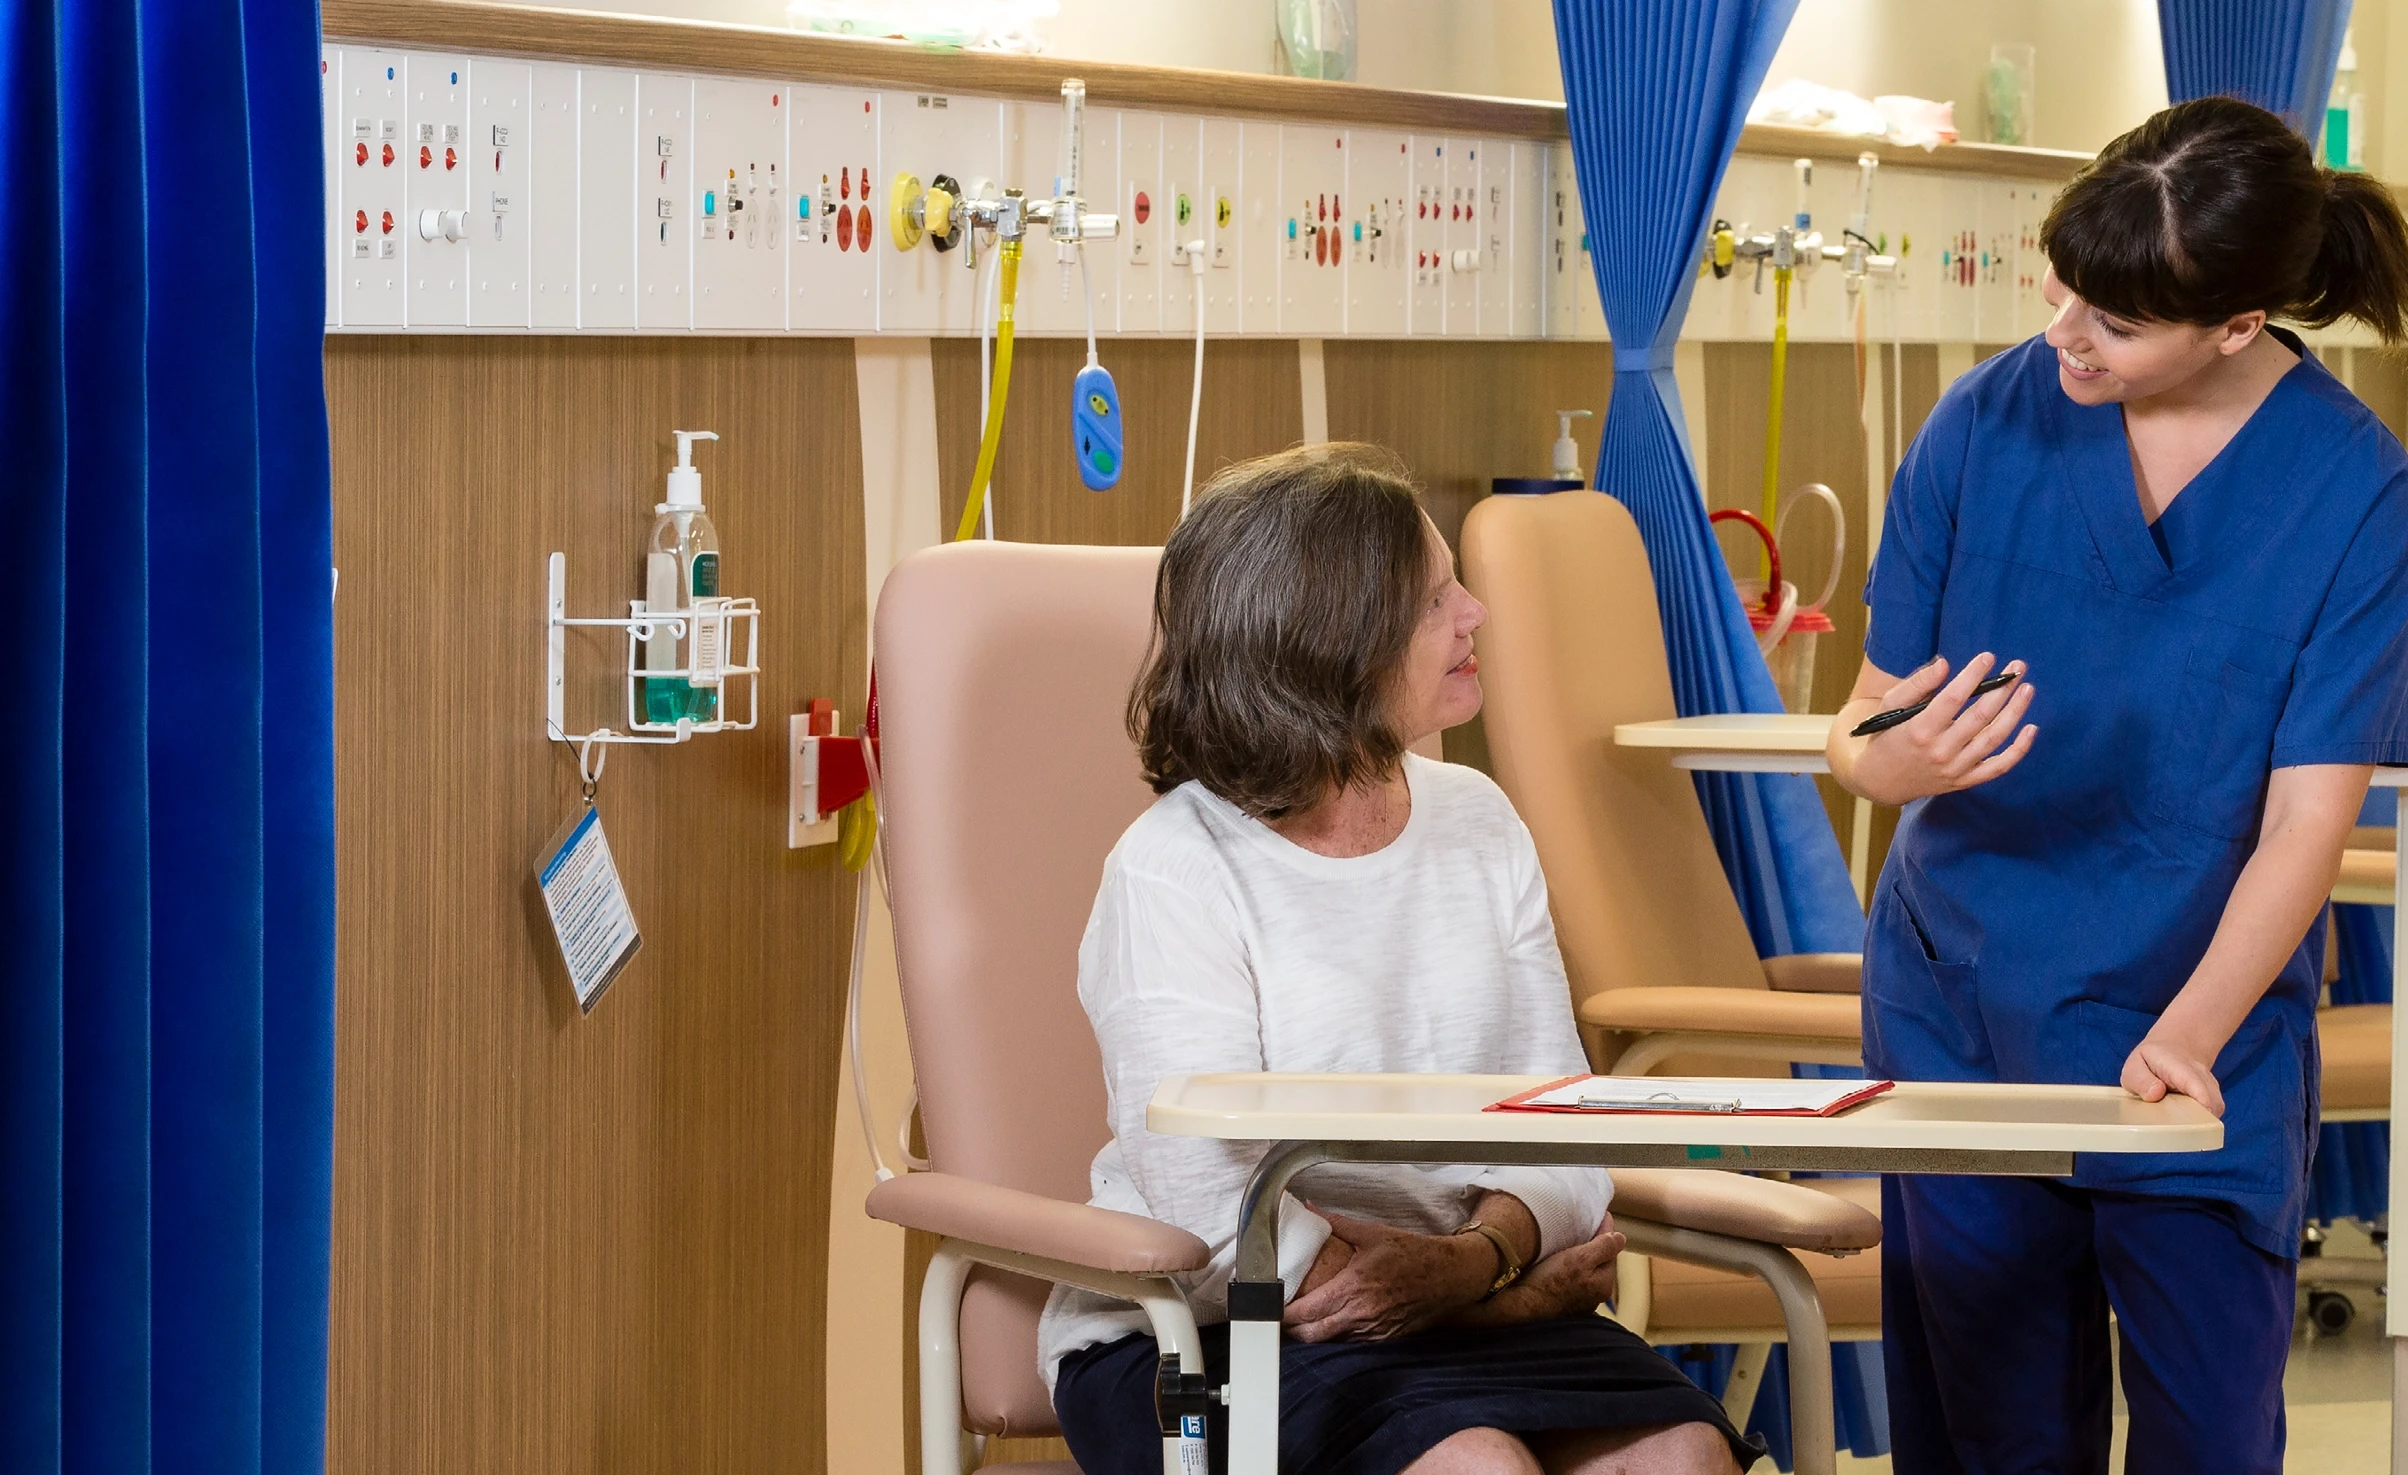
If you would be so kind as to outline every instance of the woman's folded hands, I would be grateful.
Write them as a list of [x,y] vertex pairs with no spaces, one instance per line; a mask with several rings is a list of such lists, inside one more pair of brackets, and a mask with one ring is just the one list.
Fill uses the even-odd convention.
[[1610,1214],[1593,1239],[1535,1262],[1518,1281],[1491,1297],[1485,1294],[1497,1275],[1496,1251],[1486,1238],[1468,1234],[1445,1236],[1420,1234],[1321,1210],[1334,1231],[1282,1319],[1298,1341],[1383,1340],[1438,1326],[1500,1326],[1588,1313],[1614,1294],[1614,1262],[1627,1240],[1613,1229]]

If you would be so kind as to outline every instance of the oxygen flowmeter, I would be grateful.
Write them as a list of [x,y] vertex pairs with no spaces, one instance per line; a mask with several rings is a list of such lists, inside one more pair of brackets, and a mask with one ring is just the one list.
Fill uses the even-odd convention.
[[[957,539],[966,538],[977,528],[984,506],[1008,393],[1020,259],[1032,227],[1042,227],[1063,266],[1084,265],[1083,248],[1088,241],[1113,239],[1120,232],[1117,215],[1089,211],[1081,192],[1085,83],[1075,77],[1062,83],[1064,163],[1052,197],[1031,200],[1018,187],[969,197],[953,179],[939,174],[926,186],[909,172],[895,175],[890,192],[890,230],[898,251],[909,251],[925,240],[942,251],[961,245],[965,264],[975,269],[981,249],[992,242],[1000,254],[994,381],[981,446]],[[1089,359],[1074,381],[1072,427],[1074,457],[1084,484],[1099,491],[1117,485],[1123,462],[1120,403],[1115,384],[1097,359],[1091,289],[1088,294]]]

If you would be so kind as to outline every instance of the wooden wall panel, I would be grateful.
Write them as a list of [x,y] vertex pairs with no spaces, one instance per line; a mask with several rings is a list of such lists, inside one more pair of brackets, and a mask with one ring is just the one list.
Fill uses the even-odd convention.
[[[1013,541],[1136,546],[1162,544],[1177,523],[1193,365],[1193,340],[1131,339],[1106,343],[1100,357],[1121,395],[1126,435],[1124,475],[1118,488],[1092,493],[1079,481],[1070,450],[1071,383],[1086,361],[1083,339],[1027,339],[1017,344],[994,483],[998,537]],[[1225,464],[1295,446],[1303,435],[1297,347],[1294,340],[1216,339],[1207,342],[1196,468],[1199,487]],[[979,400],[979,349],[976,340],[944,339],[934,344],[944,535],[951,538],[966,498],[982,430]]]
[[[851,344],[843,340],[425,337],[333,338],[326,353],[334,453],[341,914],[329,1466],[346,1474],[819,1470],[827,1175],[852,888],[828,850],[784,849],[784,715],[817,694],[857,711],[865,682],[861,504]],[[538,847],[579,802],[575,758],[541,732],[545,554],[567,552],[572,615],[623,611],[671,452],[671,428],[718,430],[699,454],[729,590],[764,606],[761,728],[612,755],[599,800],[646,943],[590,1019],[577,1015],[529,869]],[[617,641],[573,638],[570,722],[610,720]]]

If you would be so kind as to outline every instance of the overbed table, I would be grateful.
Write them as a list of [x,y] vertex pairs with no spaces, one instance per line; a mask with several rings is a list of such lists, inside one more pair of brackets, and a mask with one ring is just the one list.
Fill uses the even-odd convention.
[[[2078,1153],[2208,1151],[2223,1145],[2223,1125],[2186,1097],[2143,1104],[2118,1088],[1903,1083],[1884,1095],[1833,1117],[1493,1112],[1486,1106],[1546,1082],[1544,1077],[1240,1073],[1166,1077],[1148,1108],[1148,1127],[1157,1133],[1271,1143],[1243,1197],[1231,1296],[1230,1475],[1273,1475],[1277,1468],[1280,1317],[1284,1297],[1277,1264],[1277,1205],[1296,1173],[1321,1163],[1430,1163],[2065,1176]],[[1795,1455],[1799,1475],[1828,1475],[1834,1467],[1827,1346],[1820,1361],[1792,1356]]]
[[[1696,771],[1828,773],[1823,753],[1832,717],[1824,714],[1725,714],[1620,725],[1615,734],[1617,745],[1667,750],[1676,766]],[[2408,1281],[2404,1281],[2397,1257],[2386,1256],[2386,1332],[2394,1344],[2392,1475],[2408,1475]],[[2408,1089],[2408,1010],[2393,1009],[2391,1100],[2398,1101]],[[2396,827],[2397,860],[2391,905],[2408,907],[2408,822]],[[2394,1153],[2391,1160],[2389,1202],[2400,1203],[2408,1193],[2408,1155]],[[2395,927],[2393,979],[2408,978],[2408,927]],[[2408,768],[2376,768],[2373,786],[2408,789]]]

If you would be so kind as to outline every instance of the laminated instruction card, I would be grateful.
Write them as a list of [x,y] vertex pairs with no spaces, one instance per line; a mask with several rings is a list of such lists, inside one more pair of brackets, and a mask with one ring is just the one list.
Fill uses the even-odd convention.
[[1818,1116],[1830,1116],[1891,1089],[1892,1081],[1801,1079],[1634,1077],[1582,1075],[1569,1077],[1495,1103],[1488,1110]]
[[536,872],[581,1013],[590,1013],[601,996],[640,949],[641,939],[595,806],[589,804],[557,832],[536,861]]

